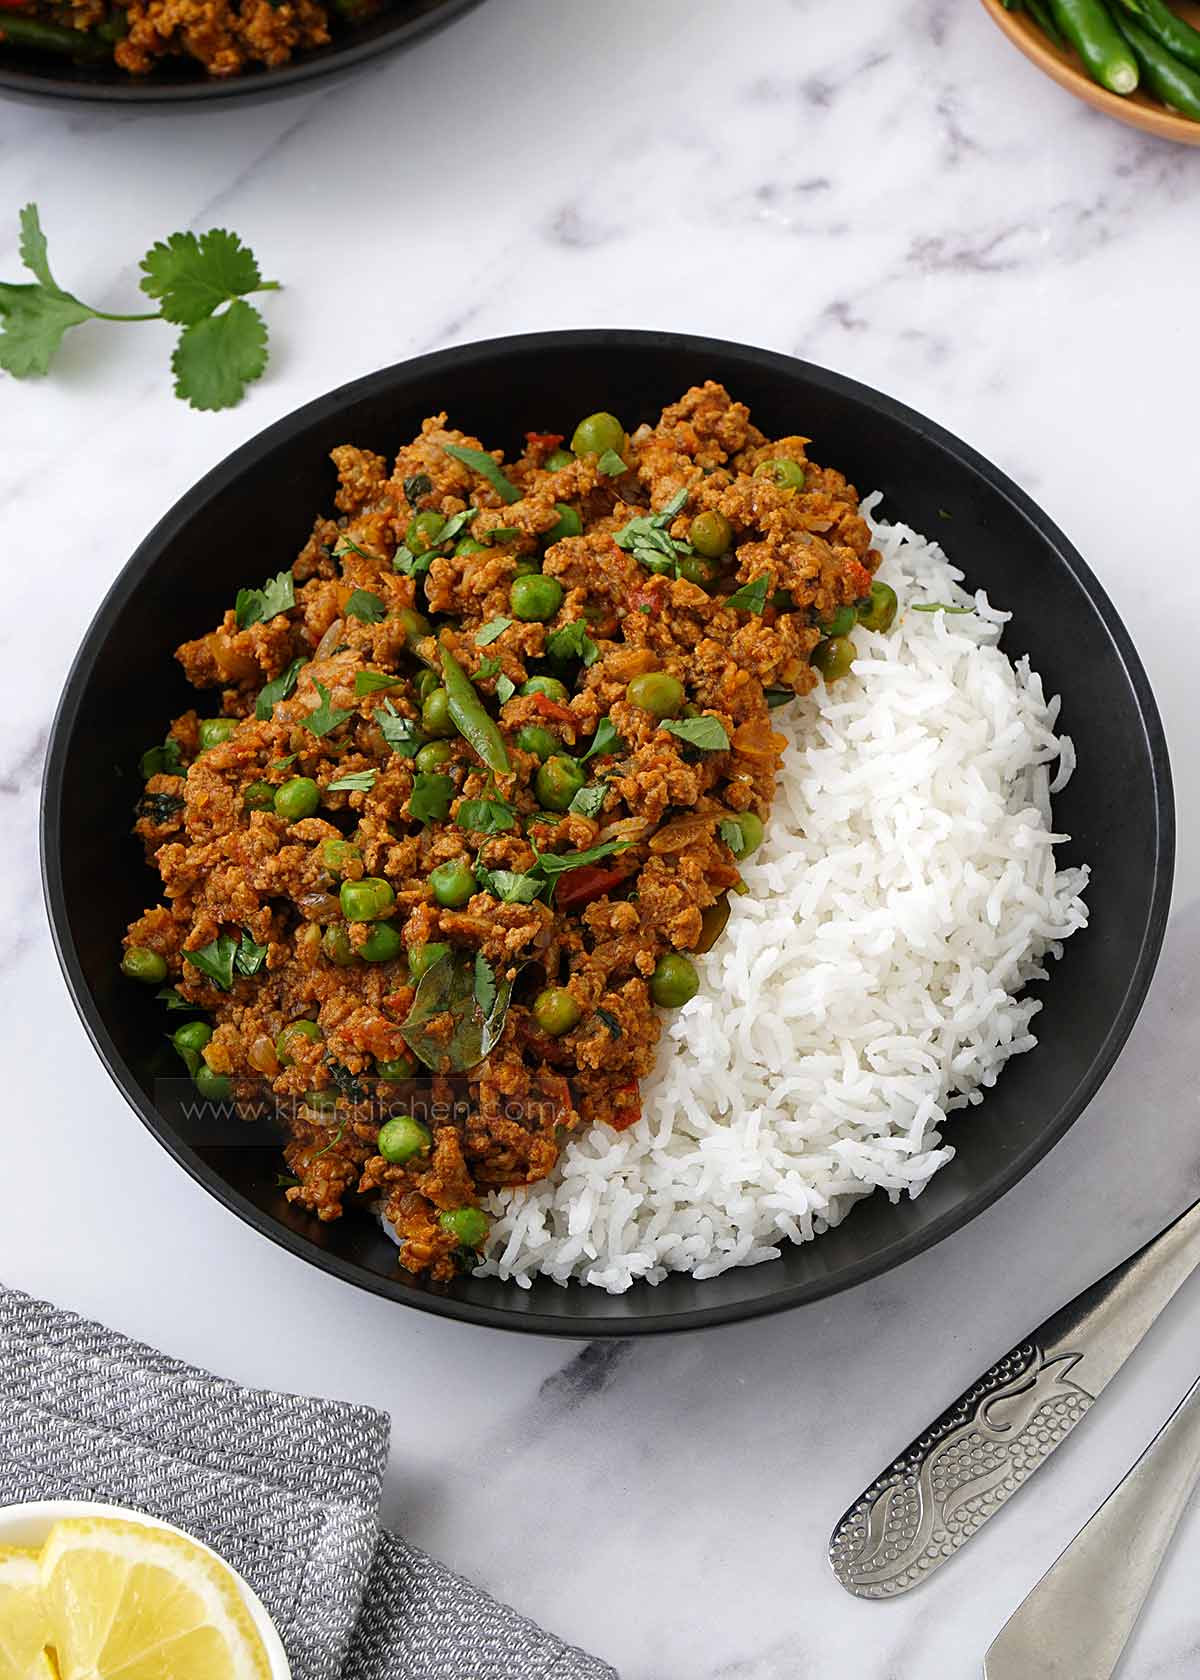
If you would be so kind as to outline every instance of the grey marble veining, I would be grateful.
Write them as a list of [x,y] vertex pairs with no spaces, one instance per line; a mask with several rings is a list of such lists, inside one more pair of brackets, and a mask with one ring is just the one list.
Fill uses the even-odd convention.
[[[286,289],[265,299],[273,362],[241,408],[196,415],[170,396],[168,328],[88,326],[70,337],[50,380],[0,386],[0,529],[13,585],[0,620],[3,726],[0,730],[0,1018],[9,1102],[0,1137],[0,1276],[244,1381],[328,1392],[389,1407],[396,1421],[384,1516],[426,1547],[637,1680],[966,1680],[1008,1613],[1136,1455],[1194,1376],[1200,1295],[1191,1287],[1039,1481],[924,1590],[884,1606],[849,1600],[825,1570],[829,1526],[889,1456],[1027,1328],[1164,1223],[1200,1180],[1200,1094],[1194,1069],[1200,989],[1200,776],[1193,751],[1200,502],[1193,378],[1200,156],[1107,123],[1034,74],[971,0],[790,0],[738,7],[715,0],[490,0],[451,30],[344,83],[261,108],[155,114],[0,106],[0,276],[16,279],[16,207],[37,198],[60,280],[103,308],[133,307],[140,253],[175,227],[233,226]],[[231,449],[303,401],[389,361],[476,337],[587,323],[702,331],[801,354],[889,391],[957,431],[1029,488],[1076,541],[1114,599],[1146,660],[1174,747],[1181,833],[1176,905],[1159,976],[1125,1056],[1087,1114],[1032,1176],[970,1227],[894,1274],[794,1315],[701,1336],[592,1346],[540,1343],[440,1323],[349,1292],[253,1236],[184,1178],[126,1111],[86,1044],[59,979],[41,909],[35,837],[38,762],[73,648],[120,565],[170,503]],[[1193,1584],[1200,1515],[1189,1516],[1127,1659],[1129,1680],[1190,1673],[1200,1642]]]

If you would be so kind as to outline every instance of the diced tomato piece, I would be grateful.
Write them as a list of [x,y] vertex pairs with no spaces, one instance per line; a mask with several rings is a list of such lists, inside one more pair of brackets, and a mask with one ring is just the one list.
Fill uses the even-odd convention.
[[563,442],[563,434],[552,434],[527,431],[525,435],[527,442],[531,447],[544,449],[547,453],[551,452]]
[[598,899],[626,878],[620,869],[606,869],[593,865],[584,865],[559,876],[555,892],[555,904],[560,909],[574,909]]
[[577,721],[574,714],[569,707],[553,700],[545,694],[539,691],[532,696],[536,710],[544,717],[550,720],[562,723],[573,723]]
[[869,596],[872,582],[872,574],[857,561],[850,561],[845,568],[845,574],[853,592],[852,599],[858,600]]

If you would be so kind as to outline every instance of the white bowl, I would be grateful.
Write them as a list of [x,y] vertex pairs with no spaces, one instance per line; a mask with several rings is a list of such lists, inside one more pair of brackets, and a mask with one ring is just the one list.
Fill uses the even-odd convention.
[[[41,1547],[56,1521],[69,1518],[92,1517],[122,1519],[180,1534],[215,1557],[220,1556],[191,1536],[165,1522],[140,1512],[105,1504],[73,1500],[55,1500],[0,1507],[0,1545],[35,1548]],[[219,1559],[234,1577],[267,1652],[272,1680],[291,1680],[290,1665],[278,1635],[260,1599],[225,1559]]]

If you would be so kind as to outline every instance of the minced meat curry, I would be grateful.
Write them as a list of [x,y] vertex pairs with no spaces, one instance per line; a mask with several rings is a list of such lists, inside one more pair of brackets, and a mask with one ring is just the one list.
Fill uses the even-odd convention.
[[446,1279],[486,1241],[488,1193],[539,1181],[554,1168],[562,1138],[583,1125],[629,1126],[640,1117],[639,1081],[653,1065],[662,1011],[685,1004],[699,984],[688,954],[719,938],[739,863],[762,839],[782,747],[770,709],[849,668],[855,617],[882,629],[895,609],[846,478],[809,460],[804,436],[768,440],[720,385],[708,382],[629,435],[610,413],[588,416],[570,439],[533,432],[512,462],[434,416],[390,463],[350,444],[335,450],[337,514],[321,518],[290,570],[238,594],[217,627],[176,652],[192,684],[216,694],[215,715],[187,711],[142,762],[147,779],[136,826],[165,898],[129,927],[123,969],[195,1012],[173,1035],[202,1095],[248,1108],[269,1100],[286,1130],[287,1199],[329,1221],[355,1198],[384,1203],[408,1269]]

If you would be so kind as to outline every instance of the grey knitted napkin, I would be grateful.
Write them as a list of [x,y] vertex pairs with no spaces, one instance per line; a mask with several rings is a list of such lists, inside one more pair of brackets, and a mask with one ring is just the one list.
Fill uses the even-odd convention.
[[389,1439],[386,1415],[340,1402],[239,1387],[27,1295],[0,1286],[0,1505],[52,1498],[81,1498],[125,1505],[174,1523],[217,1549],[258,1592],[280,1633],[296,1680],[582,1680],[616,1680],[612,1668],[553,1637],[392,1534],[380,1533],[376,1516]]

